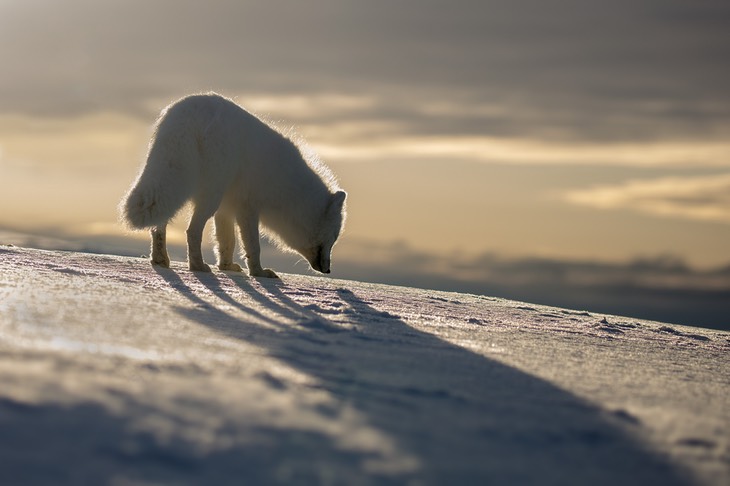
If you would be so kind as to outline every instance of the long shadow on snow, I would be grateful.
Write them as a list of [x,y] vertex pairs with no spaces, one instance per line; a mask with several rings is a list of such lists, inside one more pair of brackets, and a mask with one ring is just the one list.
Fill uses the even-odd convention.
[[[148,432],[136,430],[128,416],[143,416],[150,411],[130,402],[130,410],[124,415],[117,415],[96,404],[69,406],[53,404],[31,405],[0,397],[0,484],[14,486],[140,484],[186,485],[217,485],[326,484],[326,477],[310,467],[324,453],[333,459],[330,473],[345,475],[346,471],[356,468],[360,458],[346,451],[339,451],[325,435],[270,429],[252,431],[265,438],[250,445],[237,444],[226,449],[201,453],[197,445],[180,438],[164,440]],[[293,452],[297,454],[286,461],[280,460]]]
[[[216,274],[195,275],[199,281],[222,300],[277,326],[276,330],[242,321],[206,304],[180,311],[186,316],[225,335],[265,346],[272,356],[310,376],[341,406],[352,406],[375,428],[394,440],[399,449],[415,457],[420,465],[414,472],[398,474],[368,472],[365,465],[369,457],[352,460],[343,465],[341,455],[331,447],[322,448],[321,438],[290,447],[282,443],[278,451],[288,457],[308,450],[306,469],[338,471],[378,483],[392,481],[431,484],[509,484],[602,485],[689,484],[685,475],[632,438],[620,418],[611,416],[573,395],[542,380],[412,328],[401,319],[378,310],[346,288],[339,289],[328,297],[338,299],[348,316],[348,328],[327,319],[313,306],[302,306],[286,294],[286,283],[258,280],[255,285],[244,276],[228,276],[248,296],[285,319],[294,319],[295,326],[279,322],[241,304],[226,292]],[[196,304],[205,302],[172,271],[159,272],[167,282]],[[333,420],[337,420],[337,409],[321,411]]]

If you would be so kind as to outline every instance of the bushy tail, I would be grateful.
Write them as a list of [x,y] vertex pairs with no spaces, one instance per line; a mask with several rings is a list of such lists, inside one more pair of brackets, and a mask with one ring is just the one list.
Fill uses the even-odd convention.
[[[167,164],[154,165],[149,162],[134,184],[123,201],[121,209],[123,219],[130,227],[138,229],[148,228],[167,223],[182,207],[192,195],[191,180],[183,174],[177,173]],[[167,170],[160,171],[159,168],[167,166]]]

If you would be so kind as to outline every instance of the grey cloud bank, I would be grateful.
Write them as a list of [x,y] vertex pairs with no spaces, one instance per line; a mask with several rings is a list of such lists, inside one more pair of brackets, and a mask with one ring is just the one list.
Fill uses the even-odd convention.
[[[404,130],[427,134],[455,132],[579,140],[647,140],[672,137],[715,138],[727,133],[730,101],[726,87],[730,84],[730,7],[726,2],[628,1],[605,3],[572,1],[402,2],[348,3],[320,0],[313,2],[207,2],[203,8],[195,2],[120,2],[99,4],[87,1],[30,3],[1,6],[0,50],[7,72],[0,82],[4,112],[56,115],[112,109],[146,115],[157,108],[156,101],[210,88],[245,93],[343,93],[371,95],[379,101],[379,117],[397,122]],[[427,98],[446,105],[438,117],[423,116],[420,104]],[[486,107],[496,114],[474,113],[474,106]]]

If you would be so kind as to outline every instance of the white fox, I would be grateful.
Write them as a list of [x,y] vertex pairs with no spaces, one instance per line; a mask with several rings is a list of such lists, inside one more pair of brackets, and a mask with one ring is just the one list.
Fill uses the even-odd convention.
[[189,200],[193,202],[193,212],[187,231],[188,261],[190,270],[210,272],[210,267],[204,263],[201,251],[202,234],[207,221],[215,214],[215,236],[219,270],[241,271],[241,266],[233,262],[235,242],[234,222],[239,226],[249,275],[276,278],[276,273],[260,265],[259,222],[263,225],[267,235],[284,247],[302,255],[317,272],[330,273],[331,252],[344,224],[346,193],[339,189],[331,172],[316,160],[307,161],[296,144],[276,130],[228,99],[214,93],[186,97],[168,106],[160,115],[150,145],[146,163],[122,203],[123,218],[133,229],[151,228],[151,264],[169,267],[170,261],[166,248],[166,225]]

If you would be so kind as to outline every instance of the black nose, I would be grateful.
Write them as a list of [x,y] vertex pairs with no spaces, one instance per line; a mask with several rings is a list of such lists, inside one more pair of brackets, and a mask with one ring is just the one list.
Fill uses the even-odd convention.
[[323,273],[328,274],[330,273],[330,271],[328,268],[325,272],[324,270]]

